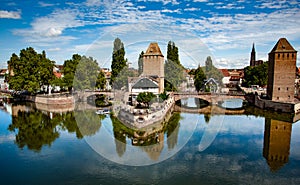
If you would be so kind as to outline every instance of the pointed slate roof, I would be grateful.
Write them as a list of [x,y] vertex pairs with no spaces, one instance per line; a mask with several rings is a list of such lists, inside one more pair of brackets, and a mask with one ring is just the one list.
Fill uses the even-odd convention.
[[271,53],[276,52],[296,52],[296,51],[287,40],[286,38],[280,38],[272,50]]
[[154,82],[148,78],[142,78],[136,82],[133,86],[133,88],[158,88],[158,85]]
[[145,54],[144,55],[144,56],[155,55],[162,56],[163,58],[163,55],[158,45],[158,43],[154,42],[150,43],[150,44]]
[[255,52],[255,46],[253,42],[252,52]]

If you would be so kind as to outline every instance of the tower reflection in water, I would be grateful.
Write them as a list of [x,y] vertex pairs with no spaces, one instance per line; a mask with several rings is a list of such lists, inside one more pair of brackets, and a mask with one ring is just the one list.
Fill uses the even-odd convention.
[[289,161],[290,147],[292,128],[292,123],[268,118],[265,118],[264,142],[263,155],[267,161],[271,171],[274,172],[278,171],[281,167],[282,167]]

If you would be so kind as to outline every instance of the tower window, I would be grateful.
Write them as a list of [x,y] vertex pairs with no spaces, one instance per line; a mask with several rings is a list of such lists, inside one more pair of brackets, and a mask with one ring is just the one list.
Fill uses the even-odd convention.
[[287,92],[289,90],[288,86],[287,88]]
[[287,58],[289,58],[289,54],[287,54]]
[[292,55],[292,58],[294,58],[294,52]]
[[278,91],[280,91],[280,87],[279,86]]
[[280,57],[280,53],[278,53],[278,60]]

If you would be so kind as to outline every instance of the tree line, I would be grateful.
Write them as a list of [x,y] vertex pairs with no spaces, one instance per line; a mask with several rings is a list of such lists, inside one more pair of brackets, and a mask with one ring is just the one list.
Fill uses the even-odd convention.
[[51,89],[51,87],[58,86],[61,90],[70,91],[73,89],[79,90],[88,89],[100,88],[101,89],[105,88],[106,79],[105,78],[104,73],[100,71],[100,68],[96,60],[91,57],[82,56],[78,54],[74,54],[71,59],[64,61],[62,73],[64,77],[60,78],[56,77],[54,74],[55,61],[51,60],[46,57],[46,52],[42,50],[42,53],[38,53],[31,47],[21,50],[19,55],[13,53],[8,63],[10,75],[7,78],[9,85],[10,89],[17,91],[25,91],[31,94],[35,94],[41,92],[46,92],[48,93]]

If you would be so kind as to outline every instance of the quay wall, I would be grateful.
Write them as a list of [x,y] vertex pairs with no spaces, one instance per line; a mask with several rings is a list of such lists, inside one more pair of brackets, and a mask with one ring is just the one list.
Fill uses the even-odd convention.
[[[130,128],[137,129],[146,129],[149,127],[151,127],[156,124],[159,124],[169,119],[169,114],[174,106],[175,102],[173,97],[172,97],[164,103],[164,105],[158,110],[152,112],[142,113],[144,114],[135,113],[132,110],[124,108],[120,108],[120,110],[117,116],[120,121],[128,127]],[[141,122],[137,121],[140,119],[144,120]]]
[[272,111],[290,113],[296,113],[296,114],[300,112],[300,103],[294,104],[296,103],[282,102],[278,102],[270,100],[262,99],[258,95],[252,94],[248,94],[250,95],[246,95],[246,100],[251,104],[261,109],[272,110]]
[[38,95],[36,96],[26,95],[19,98],[23,101],[25,101],[34,102],[39,104],[56,105],[74,104],[74,97],[71,95],[67,94],[64,94],[60,95]]

